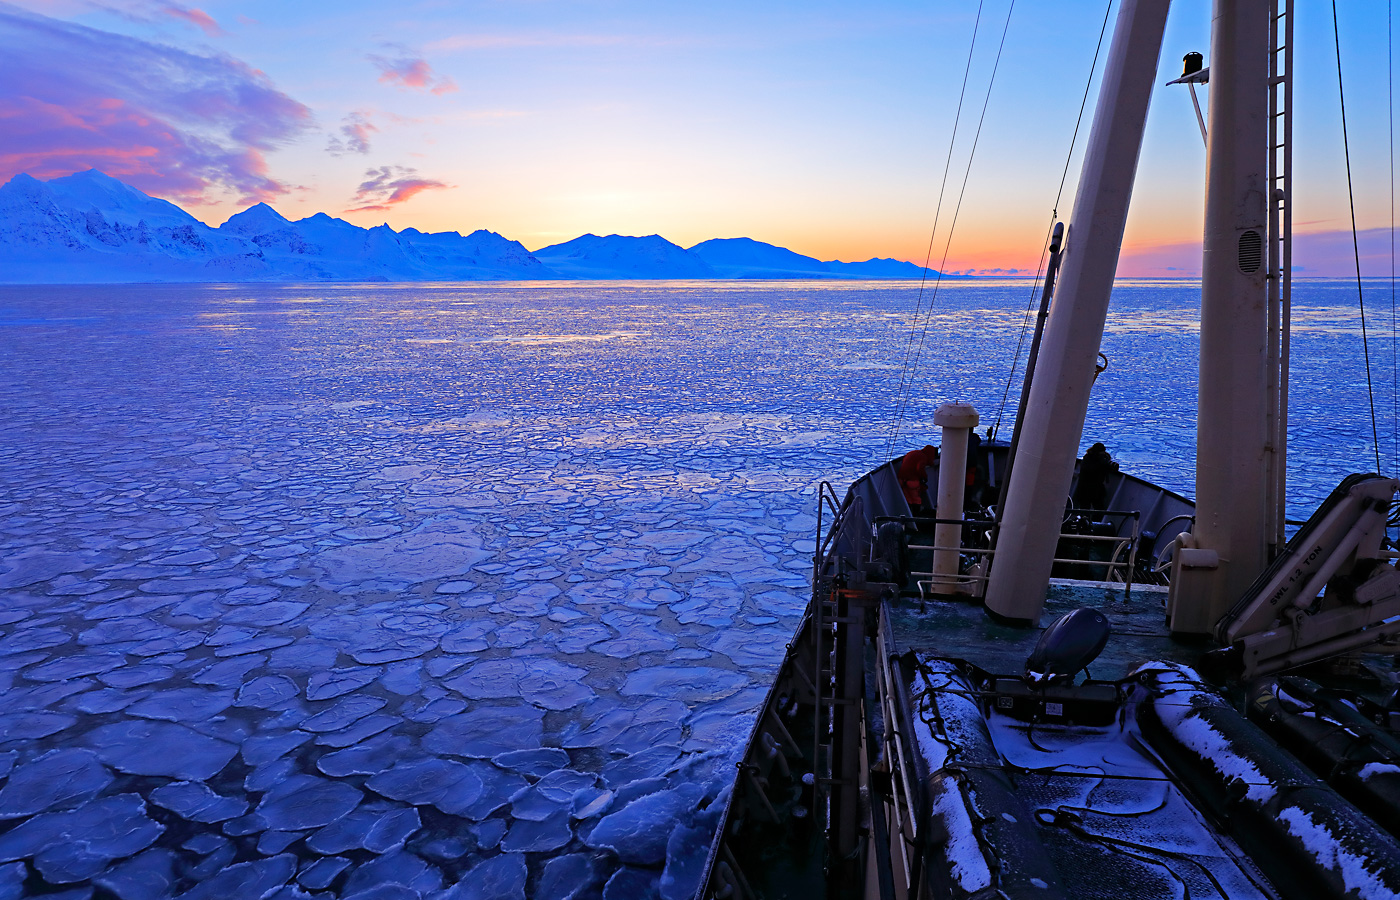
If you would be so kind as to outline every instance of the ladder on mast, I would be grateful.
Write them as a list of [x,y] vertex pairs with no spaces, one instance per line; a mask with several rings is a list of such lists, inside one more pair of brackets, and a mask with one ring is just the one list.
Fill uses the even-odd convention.
[[1293,0],[1275,0],[1270,29],[1269,102],[1270,107],[1268,169],[1269,199],[1267,414],[1268,441],[1267,468],[1267,558],[1273,560],[1282,550],[1285,540],[1292,255],[1292,185]]

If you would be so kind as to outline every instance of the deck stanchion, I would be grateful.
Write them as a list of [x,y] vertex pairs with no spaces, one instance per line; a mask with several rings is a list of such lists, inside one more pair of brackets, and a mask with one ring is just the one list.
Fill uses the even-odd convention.
[[939,456],[939,474],[936,513],[940,520],[957,520],[957,522],[936,525],[932,569],[935,583],[947,593],[955,592],[960,585],[959,573],[963,524],[962,519],[966,481],[969,432],[980,422],[976,409],[967,403],[944,403],[935,412],[934,423],[942,429],[942,444]]

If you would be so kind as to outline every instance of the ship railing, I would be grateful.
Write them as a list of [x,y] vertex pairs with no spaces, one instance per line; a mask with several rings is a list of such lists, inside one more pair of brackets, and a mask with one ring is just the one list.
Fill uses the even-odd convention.
[[1096,523],[1115,518],[1120,520],[1118,528],[1131,519],[1132,525],[1129,534],[1098,535],[1062,532],[1059,539],[1063,539],[1113,544],[1111,552],[1106,560],[1055,557],[1052,562],[1062,564],[1073,564],[1104,568],[1103,581],[1107,583],[1121,583],[1125,585],[1125,596],[1130,597],[1137,561],[1142,516],[1140,510],[1102,510],[1071,508],[1066,511],[1066,519],[1085,516]]
[[[828,555],[838,539],[845,523],[846,516],[836,491],[828,481],[821,481],[818,488],[815,543],[816,547],[813,559],[813,584],[819,575]],[[825,527],[825,517],[828,509],[831,517],[829,528]]]
[[[945,589],[977,585],[976,593],[981,594],[980,586],[987,581],[987,567],[974,565],[971,573],[943,574],[913,569],[908,570],[909,577],[917,582],[921,595],[926,596],[940,586]],[[878,529],[879,525],[886,522],[897,522],[917,529],[940,525],[958,525],[988,534],[995,524],[994,520],[953,518],[900,516],[880,516],[872,519],[872,527]],[[951,550],[963,555],[990,557],[992,551],[986,548],[970,547],[965,545],[949,546],[935,544],[909,543],[906,550],[935,553],[940,550]]]
[[[928,572],[911,571],[910,576],[915,578],[921,597],[927,598],[932,594],[941,591],[956,590],[961,587],[976,587],[971,593],[980,597],[984,592],[984,587],[990,576],[985,573],[985,567],[974,566],[972,571],[955,575],[945,575]],[[962,548],[960,553],[986,556],[990,556],[992,551],[983,549],[973,550]],[[934,550],[955,548],[929,545],[909,548]]]
[[[1053,563],[1082,565],[1103,568],[1103,582],[1125,584],[1125,596],[1130,596],[1136,568],[1142,517],[1139,510],[1104,510],[1068,508],[1065,519],[1084,516],[1096,521],[1117,519],[1122,523],[1132,521],[1128,534],[1096,535],[1063,531],[1060,539],[1112,544],[1108,558],[1100,560],[1068,557],[1054,557]],[[990,576],[991,561],[995,558],[995,549],[964,546],[947,546],[934,543],[910,543],[907,550],[934,553],[941,550],[954,550],[963,555],[977,558],[969,571],[953,575],[911,569],[908,574],[917,584],[921,595],[926,596],[938,589],[971,588],[980,596]],[[919,525],[959,524],[974,529],[991,529],[996,523],[991,520],[897,517],[877,517],[873,523],[877,528],[881,522],[894,521]]]
[[[910,577],[916,579],[921,596],[927,596],[939,589],[955,589],[961,586],[977,586],[976,594],[980,596],[982,592],[980,588],[989,580],[985,559],[991,557],[993,552],[990,548],[973,548],[962,546],[947,546],[936,544],[910,544],[908,549],[935,553],[940,550],[954,550],[962,555],[978,557],[978,561],[967,573],[951,574],[942,574],[926,571],[910,570]],[[987,524],[989,527],[991,523],[968,522],[964,520],[966,524]]]
[[[1103,543],[1110,542],[1115,544],[1111,557],[1106,560],[1097,560],[1068,557],[1055,557],[1052,562],[1059,563],[1105,567],[1105,581],[1113,581],[1118,569],[1132,566],[1135,562],[1135,549],[1133,536],[1101,536],[1067,533],[1061,533],[1060,538],[1099,542]],[[1122,559],[1125,549],[1129,555],[1127,560]]]

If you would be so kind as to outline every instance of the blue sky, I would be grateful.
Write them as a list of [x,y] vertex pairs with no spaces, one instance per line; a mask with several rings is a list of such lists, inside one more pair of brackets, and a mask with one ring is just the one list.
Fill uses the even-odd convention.
[[[293,218],[323,210],[358,223],[437,230],[493,229],[534,248],[586,233],[660,234],[685,246],[710,237],[750,236],[824,258],[925,257],[977,6],[974,2],[879,3],[401,2],[208,2],[195,7],[158,2],[27,2],[0,6],[0,111],[17,129],[0,152],[0,178],[25,170],[43,178],[95,165],[218,222],[259,198]],[[1016,269],[1036,263],[1106,2],[1020,3],[1014,8],[947,261],[953,270]],[[1129,274],[1187,273],[1198,264],[1204,151],[1184,87],[1155,93],[1123,264]],[[1298,231],[1329,232],[1348,228],[1329,3],[1298,0]],[[1360,226],[1389,229],[1386,2],[1343,3],[1342,40]],[[955,205],[1010,0],[985,0],[944,207]],[[1159,83],[1174,77],[1187,50],[1208,51],[1209,1],[1176,0],[1163,52]],[[1300,242],[1300,263],[1316,274],[1343,267],[1335,239]],[[1388,230],[1367,235],[1368,272],[1388,263]],[[1072,207],[1076,160],[1061,211]]]

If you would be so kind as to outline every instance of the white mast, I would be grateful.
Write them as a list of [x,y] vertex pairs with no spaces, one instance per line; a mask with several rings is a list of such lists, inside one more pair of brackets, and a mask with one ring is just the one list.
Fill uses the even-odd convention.
[[1215,0],[1210,63],[1208,163],[1202,284],[1195,525],[1189,540],[1200,552],[1190,555],[1196,563],[1175,567],[1169,604],[1170,628],[1177,633],[1208,633],[1266,566],[1267,545],[1273,538],[1269,510],[1273,464],[1270,405],[1269,350],[1267,238],[1269,202],[1268,165],[1270,32],[1275,0]]
[[1170,0],[1124,0],[1118,17],[1067,236],[1061,280],[1056,292],[1031,389],[985,601],[988,611],[1005,619],[1037,623],[1044,601],[1084,423],[1128,209]]

